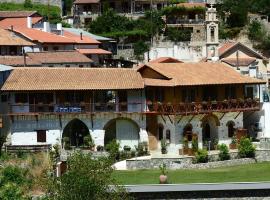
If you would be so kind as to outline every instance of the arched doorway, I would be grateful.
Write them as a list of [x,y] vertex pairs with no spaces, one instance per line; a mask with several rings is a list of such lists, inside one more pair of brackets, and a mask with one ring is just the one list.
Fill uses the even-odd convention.
[[67,124],[63,131],[63,136],[61,137],[68,137],[70,140],[70,145],[78,147],[83,145],[83,138],[86,136],[90,136],[90,133],[88,128],[85,124],[85,123],[78,119],[73,119]]
[[203,143],[208,143],[210,140],[211,144],[211,149],[212,147],[213,149],[215,140],[218,140],[218,126],[220,126],[220,124],[219,120],[216,115],[211,114],[210,115],[206,115],[201,121],[202,121],[201,128],[202,126],[202,135]]
[[183,132],[183,137],[187,137],[188,141],[191,141],[192,139],[192,130],[193,128],[191,124],[188,124],[184,127]]
[[133,121],[129,119],[125,118],[119,118],[111,120],[104,126],[105,133],[104,140],[104,144],[105,146],[109,143],[114,139],[116,139],[120,144],[122,148],[126,145],[131,147],[132,148],[133,148],[138,145],[139,139],[139,132],[140,130],[138,125]]

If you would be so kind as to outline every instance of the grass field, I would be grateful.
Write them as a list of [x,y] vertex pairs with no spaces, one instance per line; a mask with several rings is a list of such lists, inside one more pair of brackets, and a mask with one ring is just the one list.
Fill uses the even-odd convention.
[[[263,162],[265,163],[260,163],[245,165],[231,167],[211,169],[202,169],[198,170],[194,169],[190,170],[169,170],[168,175],[169,183],[207,183],[230,182],[249,182],[266,181],[270,181],[270,162]],[[134,170],[130,171],[114,171],[113,176],[118,180],[119,184],[157,184],[159,181],[160,170]]]

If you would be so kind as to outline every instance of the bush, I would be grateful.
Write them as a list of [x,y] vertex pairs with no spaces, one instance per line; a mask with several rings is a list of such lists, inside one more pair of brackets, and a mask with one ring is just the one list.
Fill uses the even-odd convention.
[[93,141],[90,135],[85,136],[83,139],[85,148],[86,147],[93,148],[95,146]]
[[1,184],[9,183],[13,183],[19,185],[24,184],[26,180],[25,177],[27,170],[25,170],[16,166],[6,166],[1,172]]
[[68,150],[71,149],[70,142],[70,138],[68,137],[64,137],[63,140],[64,145],[64,149]]
[[229,150],[226,144],[221,144],[219,147],[219,158],[221,161],[225,160],[229,160],[230,158]]
[[0,199],[3,200],[25,200],[29,198],[24,198],[23,195],[22,189],[15,184],[13,183],[8,183],[4,185],[5,186],[0,187]]
[[33,6],[32,1],[30,0],[25,0],[24,3],[24,7],[27,8],[32,8]]
[[199,136],[195,135],[192,137],[192,149],[195,154],[198,150],[198,137]]
[[197,163],[207,163],[208,161],[208,154],[207,150],[201,149],[197,151],[195,155],[196,164]]
[[255,156],[255,148],[252,143],[252,140],[249,138],[247,138],[243,137],[243,139],[242,137],[238,146],[238,151],[239,157],[244,158],[254,158]]
[[131,151],[131,147],[127,145],[126,145],[123,147],[124,151]]
[[97,151],[100,151],[98,152],[104,151],[104,147],[102,145],[98,145],[97,147]]
[[105,149],[108,153],[109,151],[110,157],[111,158],[114,160],[118,160],[119,158],[119,149],[120,145],[115,139],[113,140],[105,146]]
[[149,154],[148,150],[148,146],[146,142],[140,142],[136,148],[137,154],[139,156],[144,156]]

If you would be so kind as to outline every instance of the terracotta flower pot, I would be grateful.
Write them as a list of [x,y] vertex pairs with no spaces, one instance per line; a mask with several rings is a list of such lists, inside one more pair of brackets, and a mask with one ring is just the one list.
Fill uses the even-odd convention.
[[165,175],[160,175],[159,180],[161,185],[162,184],[166,184],[167,182],[167,176]]
[[229,145],[230,149],[237,149],[237,145],[235,144],[231,144]]

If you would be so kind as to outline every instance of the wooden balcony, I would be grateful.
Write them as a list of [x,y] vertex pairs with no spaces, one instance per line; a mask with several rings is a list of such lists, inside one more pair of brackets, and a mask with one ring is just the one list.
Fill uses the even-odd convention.
[[155,102],[153,103],[148,101],[147,104],[148,109],[147,113],[154,113],[168,115],[174,114],[177,115],[203,114],[205,114],[215,112],[237,112],[252,111],[256,111],[260,109],[260,107],[259,100],[254,100],[250,99],[242,100],[230,99],[232,100],[217,101],[203,102],[181,103],[176,104]]

